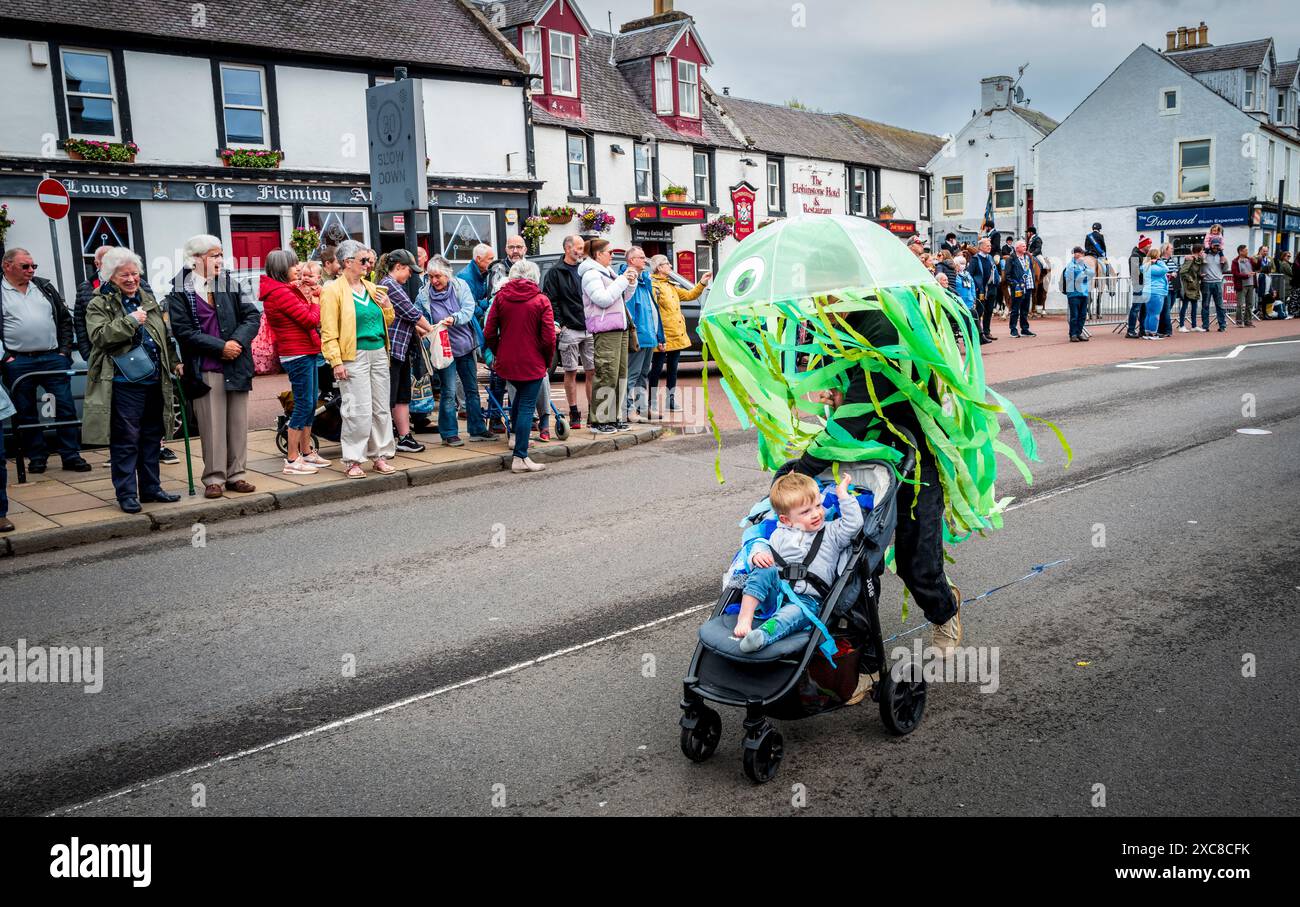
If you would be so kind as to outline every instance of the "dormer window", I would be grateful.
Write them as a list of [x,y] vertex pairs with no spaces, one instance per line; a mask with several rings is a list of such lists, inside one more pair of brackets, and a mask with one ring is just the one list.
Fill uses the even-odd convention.
[[1256,74],[1253,72],[1247,72],[1245,76],[1245,84],[1244,109],[1249,110],[1255,108],[1255,94]]
[[543,87],[542,74],[543,76],[541,30],[535,27],[523,28],[522,35],[522,50],[529,66],[529,71],[534,77],[531,81],[531,88],[536,91],[541,91]]
[[576,97],[576,60],[574,35],[565,32],[549,31],[550,55],[550,86],[552,94],[571,97]]
[[694,62],[679,60],[677,64],[678,74],[678,115],[683,117],[698,118],[699,114],[698,66]]
[[672,115],[674,111],[674,102],[672,60],[667,57],[660,57],[655,60],[655,85],[656,113],[660,115]]

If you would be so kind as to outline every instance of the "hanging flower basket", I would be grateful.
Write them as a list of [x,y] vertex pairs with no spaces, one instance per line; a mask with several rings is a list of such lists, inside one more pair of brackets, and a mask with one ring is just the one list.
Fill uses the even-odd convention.
[[300,262],[305,262],[310,260],[320,246],[321,241],[319,232],[313,226],[303,228],[295,228],[291,236],[291,245]]
[[528,216],[525,221],[522,231],[522,235],[529,247],[530,253],[534,255],[539,254],[541,244],[549,232],[548,218],[541,216]]
[[599,208],[587,207],[580,213],[579,218],[586,232],[603,233],[607,232],[616,221],[614,216]]
[[881,207],[879,211],[879,219],[884,220],[892,219],[897,210],[892,206],[887,205]]
[[718,243],[734,235],[734,217],[730,215],[721,215],[705,223],[702,227],[702,231],[706,240],[711,243]]
[[16,223],[13,219],[9,217],[9,210],[7,204],[0,204],[0,250],[4,245],[5,237],[8,231]]
[[277,169],[285,154],[282,150],[228,149],[220,150],[219,154],[224,166],[267,169]]
[[71,160],[81,160],[123,163],[134,163],[139,147],[133,142],[108,142],[70,138],[64,142],[64,149]]
[[546,207],[542,208],[540,212],[540,217],[545,219],[548,224],[561,225],[571,222],[576,213],[575,208],[565,205],[564,206]]

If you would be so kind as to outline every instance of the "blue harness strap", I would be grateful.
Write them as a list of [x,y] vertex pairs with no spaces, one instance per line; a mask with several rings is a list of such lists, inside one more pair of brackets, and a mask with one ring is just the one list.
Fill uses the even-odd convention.
[[823,638],[819,645],[819,650],[828,661],[832,668],[836,667],[834,656],[837,650],[837,646],[830,632],[814,611],[798,596],[794,593],[787,580],[782,578],[780,582],[781,594],[789,603],[799,607],[805,616],[816,629],[822,634]]

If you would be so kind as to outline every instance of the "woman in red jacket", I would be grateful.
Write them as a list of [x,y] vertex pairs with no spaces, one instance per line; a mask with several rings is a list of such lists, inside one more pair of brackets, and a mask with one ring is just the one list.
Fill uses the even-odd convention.
[[320,305],[308,300],[294,278],[299,261],[293,251],[277,250],[266,255],[265,275],[261,278],[259,296],[264,306],[264,316],[282,366],[289,377],[295,407],[288,421],[288,444],[283,473],[287,475],[310,475],[331,464],[312,449],[311,430],[319,391],[318,368],[321,362]]
[[546,468],[528,458],[528,444],[542,380],[547,374],[554,352],[556,337],[552,306],[538,285],[540,274],[537,265],[525,259],[516,262],[510,269],[509,279],[498,291],[488,312],[484,330],[485,344],[494,353],[496,374],[513,385],[510,397],[510,418],[514,436],[513,472],[536,472]]

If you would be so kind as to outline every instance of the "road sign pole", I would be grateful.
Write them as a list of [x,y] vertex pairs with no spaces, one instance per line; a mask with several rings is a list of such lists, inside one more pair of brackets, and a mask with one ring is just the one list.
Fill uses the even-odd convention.
[[57,286],[61,298],[67,303],[67,296],[64,290],[64,283],[59,240],[57,233],[57,220],[50,218],[49,222],[53,260]]
[[[414,255],[418,261],[418,228],[416,219],[417,213],[415,208],[404,211],[404,247]],[[416,300],[423,275],[412,269],[406,285],[408,295],[412,301]],[[395,67],[394,72],[394,81],[399,82],[408,78],[408,70],[404,67]]]

